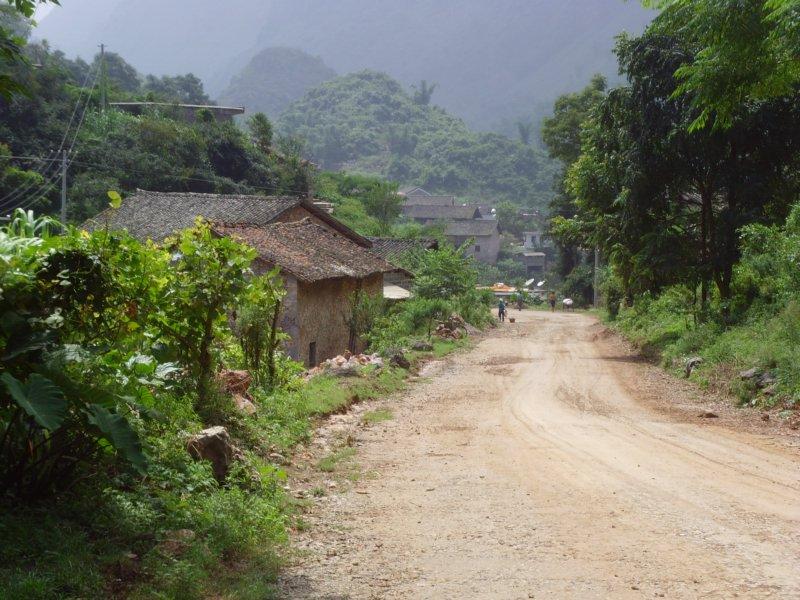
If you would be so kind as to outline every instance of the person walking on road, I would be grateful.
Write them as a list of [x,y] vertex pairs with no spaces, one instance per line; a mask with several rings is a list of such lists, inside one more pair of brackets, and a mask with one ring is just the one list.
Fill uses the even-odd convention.
[[501,322],[505,322],[506,310],[506,305],[503,299],[500,299],[498,306],[498,317]]

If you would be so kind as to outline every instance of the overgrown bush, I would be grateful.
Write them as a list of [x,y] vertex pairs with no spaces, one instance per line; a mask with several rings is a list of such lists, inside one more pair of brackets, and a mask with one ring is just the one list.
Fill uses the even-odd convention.
[[252,282],[242,301],[237,307],[232,318],[232,327],[242,352],[245,367],[251,372],[256,383],[272,388],[280,384],[279,377],[280,345],[289,337],[279,329],[278,324],[283,299],[286,291],[276,269]]

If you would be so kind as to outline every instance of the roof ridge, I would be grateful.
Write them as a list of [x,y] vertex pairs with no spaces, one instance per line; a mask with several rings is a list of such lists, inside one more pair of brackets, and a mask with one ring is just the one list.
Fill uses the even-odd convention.
[[144,194],[154,196],[171,196],[169,197],[182,196],[212,198],[229,198],[280,199],[291,199],[299,202],[303,200],[303,196],[298,196],[286,194],[261,195],[252,193],[229,193],[225,194],[204,192],[178,191],[174,192],[170,191],[148,190],[137,188],[133,196],[140,194]]

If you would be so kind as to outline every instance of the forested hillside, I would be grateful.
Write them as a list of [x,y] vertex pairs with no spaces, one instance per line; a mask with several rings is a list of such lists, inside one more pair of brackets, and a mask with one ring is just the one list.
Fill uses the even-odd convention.
[[[69,166],[67,176],[68,220],[79,221],[93,215],[106,204],[106,192],[112,189],[124,193],[138,188],[168,191],[279,193],[301,193],[308,188],[309,173],[300,156],[290,149],[285,153],[273,148],[272,132],[256,127],[247,131],[233,123],[218,123],[211,114],[200,114],[197,123],[188,123],[168,110],[150,110],[139,117],[114,110],[100,111],[100,63],[67,59],[62,53],[34,43],[26,48],[26,55],[41,66],[35,70],[22,63],[11,72],[29,93],[0,104],[0,153],[24,158],[0,162],[0,209],[5,215],[17,207],[55,214],[59,210],[61,186],[60,156],[66,150]],[[106,86],[109,101],[140,99],[191,102],[207,102],[202,83],[192,75],[154,77],[141,75],[117,54],[106,55]]]
[[292,102],[300,99],[308,90],[336,77],[336,72],[325,64],[321,58],[312,56],[294,48],[267,48],[253,57],[245,67],[233,77],[230,83],[218,96],[218,102],[225,105],[244,106],[249,113],[262,112],[273,119],[279,116]]
[[422,85],[411,94],[388,75],[369,70],[335,79],[312,90],[302,99],[292,104],[277,122],[278,130],[287,135],[298,136],[306,142],[306,154],[324,168],[335,169],[342,168],[381,175],[397,182],[421,185],[430,190],[483,199],[508,199],[526,206],[541,206],[548,196],[552,180],[552,163],[537,149],[497,134],[482,134],[471,131],[463,121],[450,115],[434,103],[436,90]]
[[474,127],[487,130],[529,116],[538,106],[543,112],[558,94],[577,89],[596,71],[616,79],[617,71],[612,52],[614,36],[623,30],[639,33],[653,15],[636,3],[617,0],[569,0],[557,2],[537,0],[409,0],[401,3],[393,0],[232,0],[223,6],[210,0],[173,0],[167,3],[152,0],[66,0],[44,20],[38,33],[69,54],[91,55],[102,40],[127,58],[140,70],[160,74],[194,71],[208,84],[212,96],[218,95],[253,56],[267,47],[290,46],[320,57],[340,74],[369,69],[387,72],[407,86],[424,79],[440,83],[436,101]]

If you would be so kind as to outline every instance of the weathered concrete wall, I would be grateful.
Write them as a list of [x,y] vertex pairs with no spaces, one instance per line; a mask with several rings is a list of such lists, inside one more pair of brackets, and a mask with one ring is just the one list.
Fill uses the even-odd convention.
[[[383,294],[383,274],[376,274],[362,281],[346,278],[326,280],[310,284],[297,281],[293,276],[283,273],[282,278],[287,292],[283,302],[283,307],[279,320],[279,327],[292,338],[285,343],[285,350],[290,357],[309,366],[309,357],[310,343],[316,342],[316,364],[342,353],[349,348],[349,329],[347,323],[350,296],[359,289],[372,296]],[[256,274],[263,274],[271,270],[274,266],[258,258],[254,263],[253,269]],[[357,351],[363,350],[358,346]]]
[[500,249],[500,235],[496,233],[491,236],[447,236],[449,241],[455,246],[459,247],[470,239],[474,239],[474,243],[466,249],[466,256],[472,256],[477,260],[489,264],[496,264]]
[[298,346],[298,354],[295,358],[310,366],[309,361],[309,353],[312,343],[316,343],[316,364],[342,353],[348,349],[349,333],[347,322],[349,315],[349,298],[359,287],[371,295],[382,295],[383,285],[383,274],[377,274],[361,282],[348,278],[321,281],[311,284],[299,283],[297,295],[297,320],[299,324]]

